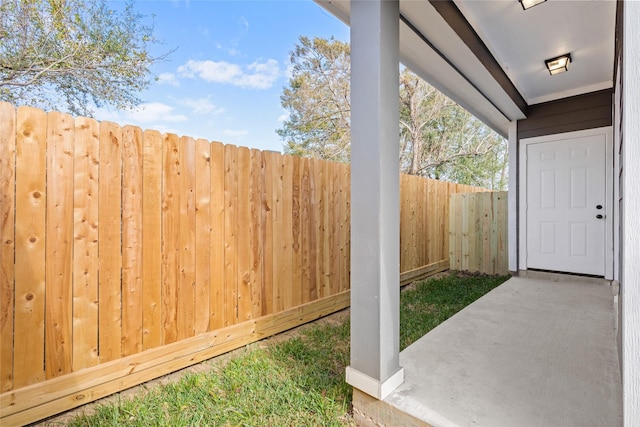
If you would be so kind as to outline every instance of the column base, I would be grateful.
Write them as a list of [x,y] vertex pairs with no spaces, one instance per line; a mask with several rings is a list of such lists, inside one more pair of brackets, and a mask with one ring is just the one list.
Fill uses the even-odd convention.
[[404,382],[404,369],[400,367],[393,375],[386,380],[382,382],[367,375],[349,366],[346,369],[346,382],[350,385],[371,396],[379,400],[383,400],[399,386]]

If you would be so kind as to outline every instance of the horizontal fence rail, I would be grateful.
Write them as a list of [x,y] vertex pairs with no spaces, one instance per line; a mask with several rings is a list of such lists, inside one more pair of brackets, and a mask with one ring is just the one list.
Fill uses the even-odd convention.
[[508,273],[508,248],[507,235],[508,223],[507,216],[508,202],[507,191],[487,192],[450,194],[450,210],[449,247],[450,269],[456,270],[504,275]]
[[[256,150],[111,123],[0,103],[0,392],[1,424],[8,425],[29,423],[160,376],[349,306],[350,231],[350,169],[347,165]],[[405,175],[401,179],[401,269],[404,281],[449,268],[449,194],[485,190]]]

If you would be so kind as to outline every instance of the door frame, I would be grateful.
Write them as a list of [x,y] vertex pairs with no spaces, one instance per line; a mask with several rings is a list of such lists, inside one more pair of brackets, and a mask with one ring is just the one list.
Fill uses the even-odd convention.
[[613,215],[613,163],[612,126],[571,132],[519,139],[519,207],[518,211],[519,219],[518,233],[519,237],[519,265],[521,270],[527,270],[527,146],[531,144],[555,141],[559,139],[576,138],[598,135],[605,135],[605,141],[605,245],[604,252],[605,262],[604,277],[608,280],[613,280],[613,224],[614,220]]

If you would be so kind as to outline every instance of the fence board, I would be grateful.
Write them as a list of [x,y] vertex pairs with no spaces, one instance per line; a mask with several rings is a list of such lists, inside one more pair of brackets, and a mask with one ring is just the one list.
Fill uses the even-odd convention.
[[179,253],[178,260],[179,268],[177,325],[178,329],[177,339],[180,340],[194,336],[195,332],[195,247],[195,229],[196,225],[195,194],[195,140],[190,137],[180,137],[179,142],[179,164],[179,191],[180,195],[179,216]]
[[73,182],[74,190],[74,244],[73,267],[73,341],[72,370],[75,371],[98,364],[98,254],[98,201],[99,189],[98,185],[99,171],[99,125],[97,121],[81,117],[76,119],[74,149],[75,153]]
[[15,268],[14,264],[15,240],[15,202],[16,142],[16,112],[14,107],[8,103],[0,102],[0,165],[0,393],[13,389],[14,313],[15,287]]
[[292,196],[292,235],[293,239],[292,252],[292,276],[291,303],[293,307],[302,303],[302,283],[303,279],[302,264],[302,233],[301,204],[301,187],[302,183],[301,162],[301,157],[293,157]]
[[263,311],[263,261],[262,208],[262,194],[264,193],[262,176],[262,164],[260,151],[256,149],[251,149],[250,154],[250,177],[249,186],[250,204],[249,202],[250,214],[250,220],[249,224],[250,234],[250,243],[251,265],[250,272],[251,294],[251,318],[257,318],[265,314]]
[[231,325],[237,323],[238,311],[237,303],[238,285],[238,201],[238,181],[239,177],[238,164],[238,147],[231,145],[226,145],[224,149],[225,161],[224,193],[225,207],[224,217],[225,225],[224,237],[225,247],[224,318],[224,326]]
[[100,364],[121,357],[121,310],[121,269],[122,265],[121,242],[121,206],[122,131],[116,123],[102,122],[100,126],[99,205],[99,225],[98,229],[99,241],[99,268],[100,268],[98,293],[99,299],[99,352]]
[[238,169],[237,180],[237,220],[238,224],[237,233],[237,314],[237,321],[241,322],[252,318],[251,294],[252,290],[251,276],[251,272],[253,257],[252,249],[251,196],[252,189],[250,183],[251,170],[250,155],[250,150],[245,147],[238,147],[237,164]]
[[271,178],[275,175],[274,164],[275,152],[266,151],[261,153],[261,167],[260,180],[263,188],[261,204],[261,216],[263,251],[262,268],[261,305],[263,314],[272,314],[274,311],[274,291],[275,285],[273,279],[274,272],[273,247],[274,205],[274,179]]
[[46,206],[46,113],[30,107],[20,107],[17,112],[16,181],[15,239],[15,305],[14,336],[18,337],[14,342],[14,389],[44,380],[45,298],[45,228]]
[[162,336],[162,344],[168,344],[176,341],[178,336],[178,285],[180,278],[179,251],[180,245],[180,165],[180,146],[178,137],[174,134],[166,134],[163,138],[163,158],[162,215],[162,308],[161,312]]
[[143,245],[143,217],[142,202],[143,184],[142,180],[143,160],[142,132],[139,127],[127,126],[122,129],[123,145],[122,186],[122,348],[122,356],[138,353],[142,350],[143,334]]
[[143,335],[142,345],[144,350],[160,346],[162,341],[162,320],[161,316],[162,300],[162,154],[162,137],[159,132],[146,130],[143,135],[143,161],[142,182],[143,186],[142,199],[142,218],[143,224],[142,245],[143,257],[142,261],[143,297],[142,301]]
[[340,265],[341,261],[340,244],[340,233],[342,214],[344,207],[340,205],[341,201],[341,195],[340,191],[341,181],[340,182],[341,171],[341,167],[333,167],[330,172],[331,188],[331,216],[330,220],[332,225],[329,238],[331,247],[331,276],[331,294],[340,292]]
[[340,192],[341,198],[339,208],[342,215],[340,219],[340,259],[340,292],[348,290],[350,286],[350,220],[351,216],[350,204],[351,196],[350,185],[351,181],[350,172],[350,167],[346,163],[341,165],[340,188]]
[[314,299],[315,293],[315,258],[313,254],[315,242],[313,225],[313,218],[311,213],[312,193],[310,162],[310,158],[300,158],[300,245],[301,263],[300,267],[302,271],[301,296],[303,304]]
[[46,249],[45,336],[45,363],[46,377],[50,378],[70,373],[72,369],[72,288],[73,234],[74,121],[70,115],[54,112],[47,114],[47,200]]
[[210,283],[209,304],[210,311],[209,318],[209,330],[214,330],[224,326],[225,288],[225,176],[225,150],[223,144],[216,142],[212,142],[210,147],[211,159],[211,221],[210,225],[211,231],[210,240],[211,256],[210,263],[211,279]]
[[211,229],[210,225],[211,215],[211,162],[210,145],[208,141],[201,139],[196,140],[195,175],[195,198],[196,202],[195,207],[195,303],[195,321],[194,330],[196,335],[206,332],[209,324],[210,302],[210,297],[209,293],[211,280],[210,265],[211,251]]

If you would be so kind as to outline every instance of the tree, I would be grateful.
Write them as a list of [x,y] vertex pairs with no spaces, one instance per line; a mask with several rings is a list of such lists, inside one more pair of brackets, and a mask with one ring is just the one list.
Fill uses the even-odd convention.
[[290,59],[292,66],[289,87],[284,89],[281,99],[282,106],[290,113],[289,117],[277,132],[285,140],[285,153],[303,155],[335,161],[346,162],[350,156],[350,49],[348,44],[332,39],[313,38],[300,37],[300,42],[291,53]]
[[65,109],[74,114],[91,115],[93,105],[99,107],[107,103],[121,109],[141,103],[136,94],[149,86],[149,67],[164,56],[155,58],[149,54],[149,47],[157,41],[153,36],[153,27],[142,23],[142,16],[136,13],[130,1],[121,12],[110,9],[104,0],[0,0],[0,99],[18,105],[32,105],[46,108]]
[[[458,105],[407,69],[403,69],[400,74],[400,156],[400,172],[498,189],[506,187],[506,141]],[[291,55],[292,73],[290,80],[281,97],[282,105],[289,113],[289,118],[277,132],[285,140],[285,153],[340,161],[349,161],[350,149],[350,107],[349,80],[350,76],[349,45],[342,42],[317,38],[312,41],[302,36]]]
[[406,68],[400,74],[400,170],[405,173],[496,189],[506,188],[507,141],[494,132],[468,112]]

